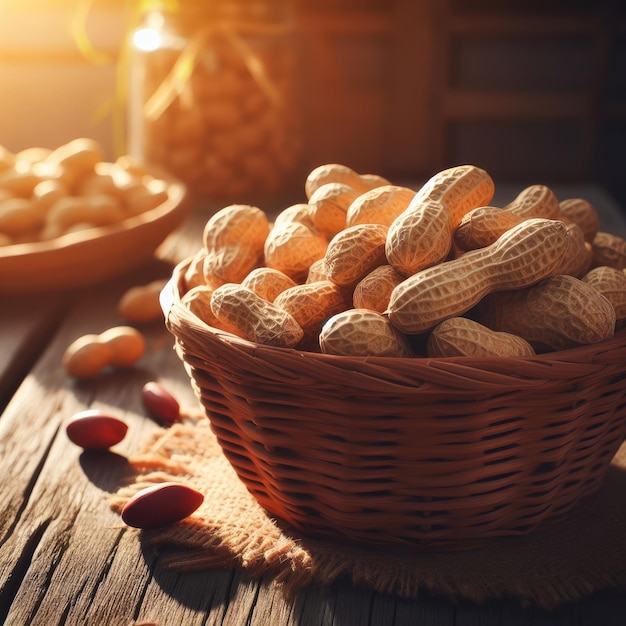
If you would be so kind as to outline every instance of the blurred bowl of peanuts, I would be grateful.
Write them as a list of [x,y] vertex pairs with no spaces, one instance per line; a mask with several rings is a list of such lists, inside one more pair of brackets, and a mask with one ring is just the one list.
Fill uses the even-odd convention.
[[9,293],[64,290],[94,284],[127,273],[149,261],[156,249],[183,220],[188,210],[186,185],[162,172],[156,172],[138,165],[125,155],[111,162],[104,159],[101,146],[94,139],[78,138],[56,148],[28,148],[15,154],[0,145],[0,292]]

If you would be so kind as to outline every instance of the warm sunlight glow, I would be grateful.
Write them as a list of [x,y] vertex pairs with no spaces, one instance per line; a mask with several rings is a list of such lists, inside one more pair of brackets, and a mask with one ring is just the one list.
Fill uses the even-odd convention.
[[136,48],[143,51],[150,52],[158,49],[162,44],[162,36],[159,31],[151,28],[143,28],[136,31],[133,35],[133,43]]

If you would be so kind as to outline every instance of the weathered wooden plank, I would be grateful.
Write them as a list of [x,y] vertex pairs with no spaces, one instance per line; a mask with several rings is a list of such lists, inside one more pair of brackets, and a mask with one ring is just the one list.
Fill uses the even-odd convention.
[[68,295],[52,294],[53,295],[35,294],[27,296],[12,294],[0,294],[0,344],[2,348],[0,355],[0,410],[8,401],[15,390],[45,346],[47,340],[61,320],[67,305]]
[[[297,616],[295,603],[293,598],[286,596],[281,586],[271,580],[267,580],[262,578],[260,583],[259,592],[254,605],[251,617],[250,626],[263,626],[267,624],[279,624],[282,626],[299,626],[299,622],[296,618]],[[306,595],[307,591],[303,591],[301,595]]]
[[[138,366],[125,372],[111,372],[89,381],[69,380],[61,366],[61,356],[65,348],[76,336],[89,332],[99,332],[122,321],[115,310],[117,299],[125,285],[113,286],[108,289],[96,289],[83,298],[62,326],[47,350],[7,407],[0,424],[0,496],[4,513],[1,523],[2,541],[0,548],[0,604],[12,606],[7,615],[8,623],[54,623],[60,614],[87,613],[91,598],[110,570],[111,557],[126,543],[120,541],[120,519],[109,509],[108,498],[130,471],[124,456],[136,452],[156,426],[141,406],[140,388],[149,379],[160,379],[182,399],[197,406],[188,382],[182,375],[180,363],[172,349],[173,339],[161,323],[144,328],[149,350]],[[63,427],[73,413],[87,407],[106,408],[125,418],[129,424],[129,434],[113,453],[85,453],[68,441]],[[118,586],[125,591],[126,604],[116,602],[109,610],[121,611],[126,624],[136,611],[137,592],[129,593],[128,582]],[[146,577],[134,570],[131,577],[144,586]],[[135,540],[129,543],[135,551],[139,551],[139,543]],[[127,571],[122,578],[131,578]]]
[[397,600],[395,597],[385,594],[373,594],[372,601],[370,607],[370,624],[378,624],[381,626],[391,626],[396,623],[394,619],[396,611],[396,604]]

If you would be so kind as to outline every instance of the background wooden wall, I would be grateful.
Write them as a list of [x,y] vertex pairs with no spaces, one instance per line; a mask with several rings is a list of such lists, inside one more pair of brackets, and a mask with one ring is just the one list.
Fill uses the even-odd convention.
[[[604,185],[626,205],[623,147],[626,143],[626,2],[614,0],[296,0],[301,32],[301,93],[305,151],[302,172],[324,162],[340,161],[364,172],[378,172],[394,179],[424,177],[445,166],[468,162],[481,165],[498,178],[522,182],[563,181],[597,181]],[[0,143],[14,150],[33,145],[54,146],[81,134],[99,138],[110,153],[115,151],[109,105],[115,96],[115,62],[92,64],[78,51],[69,26],[78,0],[5,0],[0,12]],[[93,45],[115,59],[123,38],[126,3],[122,0],[95,0],[87,25]]]
[[[312,162],[337,159],[355,163],[358,167],[394,176],[428,173],[456,163],[478,163],[499,178],[524,182],[595,180],[607,186],[626,203],[625,167],[626,123],[626,3],[615,0],[506,0],[394,0],[355,0],[321,3],[310,0],[300,0],[303,27],[307,34],[305,54],[311,68],[307,76],[310,90],[332,93],[332,107],[320,103],[310,110],[309,156]],[[334,19],[321,18],[318,12],[334,13]]]

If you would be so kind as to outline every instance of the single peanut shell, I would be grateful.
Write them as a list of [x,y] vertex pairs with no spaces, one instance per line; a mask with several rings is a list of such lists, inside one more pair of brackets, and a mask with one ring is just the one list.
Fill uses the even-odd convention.
[[325,259],[322,257],[311,264],[309,268],[305,282],[309,283],[327,279],[327,275],[325,269]]
[[324,324],[320,333],[319,341],[322,352],[335,355],[364,357],[370,356],[409,357],[413,355],[405,336],[390,324],[389,320],[383,315],[367,309],[350,309],[333,316]]
[[581,198],[569,198],[560,202],[560,212],[562,217],[577,224],[583,231],[585,240],[592,243],[599,229],[599,217],[597,211],[589,201]]
[[359,309],[363,308],[373,310],[382,314],[388,307],[391,294],[394,288],[404,280],[404,276],[402,275],[389,265],[385,264],[375,268],[363,278],[359,282],[355,287],[353,294],[353,307]]
[[218,327],[218,321],[213,314],[210,304],[214,288],[206,285],[197,285],[185,293],[181,298],[181,304],[197,317],[203,321],[209,326]]
[[262,251],[265,240],[269,232],[269,223],[266,214],[256,206],[234,204],[223,208],[216,212],[207,222],[203,231],[203,243],[207,251],[214,251],[226,246],[244,245],[253,250]]
[[560,213],[559,202],[552,190],[544,185],[532,185],[522,190],[515,199],[500,209],[496,207],[479,207],[464,215],[454,234],[455,244],[463,250],[470,250],[490,245],[509,229],[527,219],[539,217],[549,219],[559,219]]
[[387,227],[379,224],[360,224],[346,228],[337,234],[329,243],[324,258],[325,272],[329,280],[340,286],[352,285],[376,267],[386,262],[385,251],[388,229]]
[[592,264],[593,258],[591,246],[585,239],[582,229],[574,221],[566,224],[567,229],[570,237],[570,245],[564,259],[564,264],[561,273],[571,275],[580,278],[588,272]]
[[111,355],[109,364],[115,367],[120,367],[125,368],[133,366],[144,354],[146,349],[146,341],[142,332],[131,326],[116,326],[106,330],[99,335],[100,341],[109,348]]
[[306,276],[309,268],[314,261],[324,257],[328,243],[326,239],[301,223],[295,222],[287,222],[273,228],[267,237],[264,247],[265,266],[279,270],[298,282],[301,278]]
[[291,315],[277,306],[265,300],[249,289],[239,284],[227,283],[215,289],[211,299],[211,309],[216,318],[227,325],[236,327],[244,338],[257,343],[281,347],[294,347],[302,338],[304,333],[302,329]]
[[512,212],[496,207],[487,206],[474,209],[463,216],[459,225],[454,232],[454,244],[463,251],[467,251],[488,246],[494,242],[509,229],[521,223],[524,219]]
[[260,267],[252,270],[241,282],[242,286],[249,288],[262,298],[272,303],[280,293],[296,285],[295,281],[283,272],[274,268],[266,267]]
[[327,279],[321,281],[297,285],[286,290],[277,296],[274,304],[289,313],[296,321],[304,331],[305,338],[317,338],[321,329],[323,322],[332,316],[348,308],[351,304],[350,292],[336,285]]
[[337,183],[344,184],[351,187],[361,194],[378,186],[389,184],[389,181],[381,176],[373,174],[365,174],[361,175],[351,168],[342,164],[332,163],[321,165],[313,169],[308,175],[305,182],[305,193],[307,198],[310,199],[317,189],[322,186],[329,183]]
[[583,281],[591,285],[610,302],[615,310],[616,320],[620,322],[626,319],[626,273],[622,270],[606,266],[600,266],[590,270],[583,278]]
[[444,206],[448,214],[450,224],[452,229],[456,228],[462,218],[467,212],[476,207],[489,205],[493,197],[495,189],[494,182],[486,171],[474,165],[461,165],[442,170],[431,177],[417,193],[415,199],[416,203],[426,200],[438,201]]
[[626,240],[616,235],[604,232],[598,232],[592,242],[593,266],[599,266],[603,265],[620,269],[626,269]]
[[88,334],[80,337],[73,341],[66,349],[62,357],[62,364],[68,375],[77,378],[89,378],[94,377],[110,364],[112,357],[112,352],[110,347],[103,342],[97,334]]
[[303,203],[299,203],[290,206],[282,210],[276,217],[273,224],[273,227],[278,227],[287,222],[298,222],[305,225],[312,230],[316,229],[312,218],[312,209],[311,205]]
[[496,331],[509,332],[524,338],[537,350],[559,350],[582,345],[599,343],[612,337],[615,329],[616,315],[613,305],[591,285],[572,276],[555,275],[527,288],[518,290],[494,292],[485,298],[478,308],[478,320]]
[[361,194],[349,206],[346,213],[346,227],[368,223],[385,225],[389,227],[396,218],[406,209],[416,193],[415,190],[405,187],[393,185],[383,185]]
[[209,250],[204,257],[203,264],[203,276],[205,284],[215,287],[228,282],[241,282],[249,272],[260,264],[262,259],[257,246],[250,247],[243,243],[242,244],[230,245]]
[[328,183],[317,189],[308,201],[311,208],[311,217],[315,227],[325,238],[330,239],[346,226],[347,211],[352,202],[358,197],[359,193],[348,185],[337,183]]
[[393,221],[388,231],[385,248],[387,262],[397,271],[405,276],[409,276],[423,269],[439,263],[445,259],[450,251],[452,243],[452,231],[448,214],[444,206],[438,201],[414,199],[406,210]]
[[205,285],[204,272],[204,260],[207,255],[206,249],[202,246],[193,256],[183,276],[183,283],[186,290],[189,290],[200,285]]
[[454,317],[443,321],[432,330],[428,337],[426,348],[428,357],[452,357],[461,356],[484,357],[526,357],[535,355],[535,351],[526,340],[511,333],[497,332],[471,319],[462,317]]

